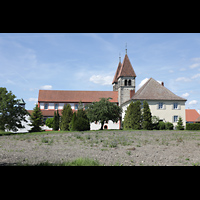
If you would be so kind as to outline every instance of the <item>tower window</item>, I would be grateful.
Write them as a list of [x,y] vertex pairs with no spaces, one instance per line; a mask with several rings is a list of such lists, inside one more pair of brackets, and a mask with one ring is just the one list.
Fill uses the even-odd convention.
[[125,86],[127,86],[127,80],[125,80]]
[[128,83],[129,86],[131,86],[131,80],[129,80]]

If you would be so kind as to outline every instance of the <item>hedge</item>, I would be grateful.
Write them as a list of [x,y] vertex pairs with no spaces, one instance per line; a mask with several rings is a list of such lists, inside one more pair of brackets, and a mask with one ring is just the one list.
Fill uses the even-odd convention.
[[200,123],[187,123],[186,126],[186,130],[200,130]]

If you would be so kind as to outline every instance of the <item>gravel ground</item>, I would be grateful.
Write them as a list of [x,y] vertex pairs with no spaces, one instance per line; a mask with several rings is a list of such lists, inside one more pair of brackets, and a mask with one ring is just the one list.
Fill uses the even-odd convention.
[[112,131],[101,131],[79,132],[71,132],[65,133],[61,132],[55,133],[46,132],[42,134],[29,134],[4,136],[0,136],[0,166],[11,165],[17,165],[30,164],[32,165],[42,163],[47,161],[51,163],[58,163],[75,159],[80,157],[85,158],[97,159],[102,165],[110,166],[112,165],[135,166],[159,165],[157,166],[192,165],[200,165],[200,132],[196,131],[125,131],[116,130]]

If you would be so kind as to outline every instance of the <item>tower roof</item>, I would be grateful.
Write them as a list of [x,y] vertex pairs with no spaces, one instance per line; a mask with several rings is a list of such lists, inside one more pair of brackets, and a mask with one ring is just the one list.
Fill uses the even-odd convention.
[[122,66],[121,62],[119,62],[118,67],[113,80],[112,84],[119,82],[117,80],[117,79],[119,72],[121,68],[121,64]]
[[121,67],[121,68],[118,74],[117,79],[120,77],[136,77],[135,71],[134,70],[129,59],[127,54],[126,54],[122,64]]

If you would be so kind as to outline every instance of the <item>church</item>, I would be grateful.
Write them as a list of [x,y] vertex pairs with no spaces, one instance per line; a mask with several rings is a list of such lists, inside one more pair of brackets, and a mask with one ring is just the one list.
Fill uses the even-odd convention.
[[[169,90],[165,87],[163,81],[161,84],[152,78],[150,78],[136,93],[136,74],[134,70],[127,54],[127,48],[126,53],[122,63],[121,62],[121,58],[119,58],[119,63],[115,74],[112,83],[113,87],[113,91],[82,91],[60,90],[39,90],[38,102],[38,106],[39,106],[45,119],[54,116],[54,111],[58,110],[60,115],[63,108],[65,104],[70,104],[73,111],[78,110],[78,105],[81,100],[86,110],[88,104],[95,101],[99,101],[101,97],[102,98],[111,98],[110,101],[122,107],[122,118],[116,124],[111,121],[104,124],[104,129],[121,129],[121,120],[123,121],[125,114],[125,112],[130,103],[138,100],[142,103],[145,99],[149,104],[152,116],[157,116],[161,120],[165,122],[170,122],[176,125],[179,117],[181,117],[183,121],[183,125],[185,126],[185,103],[187,100],[183,98],[176,95]],[[97,130],[101,128],[101,124],[97,123],[90,123],[90,130]]]

